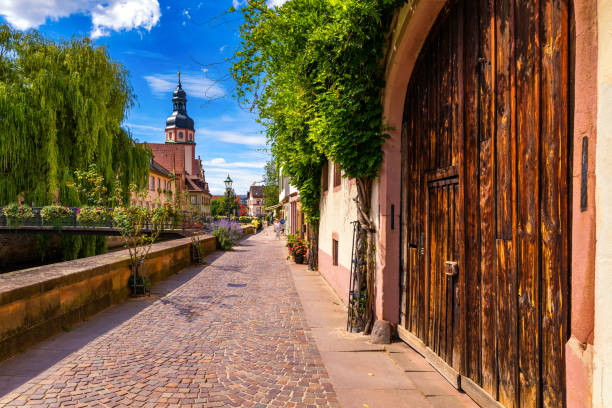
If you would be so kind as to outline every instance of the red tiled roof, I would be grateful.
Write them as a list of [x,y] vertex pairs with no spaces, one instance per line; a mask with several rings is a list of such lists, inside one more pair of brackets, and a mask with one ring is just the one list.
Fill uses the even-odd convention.
[[255,198],[263,198],[264,192],[264,186],[251,186],[249,192],[249,196]]
[[170,171],[154,160],[151,160],[150,166],[150,170],[167,177],[171,176],[170,175]]

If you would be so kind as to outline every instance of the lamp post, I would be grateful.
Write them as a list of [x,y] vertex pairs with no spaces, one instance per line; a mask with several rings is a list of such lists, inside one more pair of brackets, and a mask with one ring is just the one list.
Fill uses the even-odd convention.
[[230,218],[231,204],[230,200],[231,198],[231,194],[232,184],[233,182],[228,173],[228,178],[224,181],[226,189],[227,199],[227,214],[228,219]]

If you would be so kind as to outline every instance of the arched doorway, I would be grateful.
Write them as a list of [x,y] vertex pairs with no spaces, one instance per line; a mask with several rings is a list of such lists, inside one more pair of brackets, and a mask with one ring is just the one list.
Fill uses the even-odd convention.
[[571,228],[571,131],[572,127],[571,62],[572,11],[568,0],[535,0],[516,2],[508,0],[486,0],[469,2],[454,2],[442,11],[422,49],[413,70],[406,94],[402,127],[402,239],[400,323],[471,386],[479,387],[507,407],[557,407],[565,405],[564,345],[569,337],[569,295]]

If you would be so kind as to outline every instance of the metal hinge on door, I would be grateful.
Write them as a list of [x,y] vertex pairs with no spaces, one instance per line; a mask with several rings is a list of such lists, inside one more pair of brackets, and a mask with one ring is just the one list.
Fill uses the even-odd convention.
[[420,256],[423,256],[424,254],[424,234],[422,233],[420,234],[419,243],[419,252]]

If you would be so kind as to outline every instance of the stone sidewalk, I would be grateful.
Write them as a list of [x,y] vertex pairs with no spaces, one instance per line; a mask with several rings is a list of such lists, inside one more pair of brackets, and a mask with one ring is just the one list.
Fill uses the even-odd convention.
[[0,364],[0,406],[173,407],[388,407],[473,406],[469,398],[456,392],[418,355],[401,343],[385,347],[368,344],[366,336],[344,333],[345,311],[319,275],[286,261],[283,243],[272,239],[271,234],[261,233],[242,242],[234,251],[214,254],[207,258],[208,267],[190,267],[153,288],[153,296],[129,301],[100,313],[71,331],[58,335],[19,355]]
[[346,332],[347,310],[320,274],[306,270],[306,266],[291,264],[290,268],[305,311],[306,318],[341,405],[345,408],[417,408],[425,407],[446,408],[460,407],[465,408],[476,408],[477,406],[467,395],[459,392],[453,387],[419,354],[399,340],[389,345],[372,345],[368,336]]

